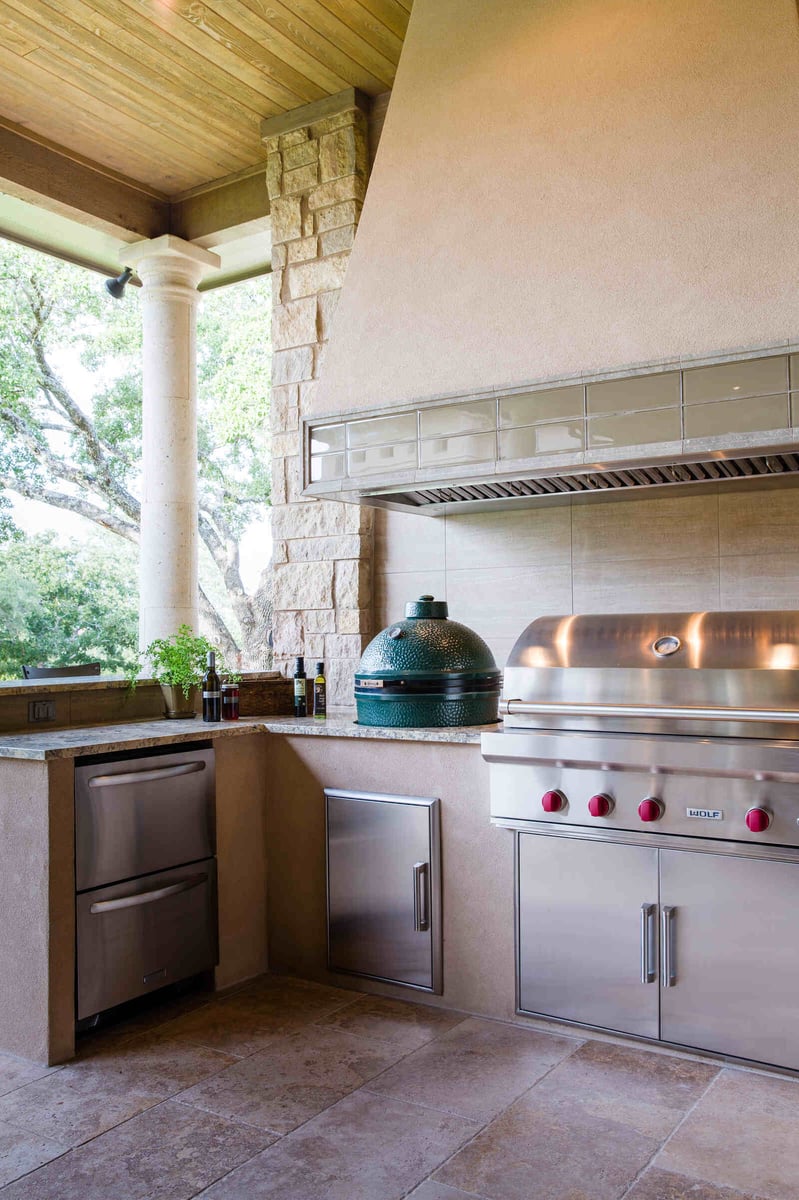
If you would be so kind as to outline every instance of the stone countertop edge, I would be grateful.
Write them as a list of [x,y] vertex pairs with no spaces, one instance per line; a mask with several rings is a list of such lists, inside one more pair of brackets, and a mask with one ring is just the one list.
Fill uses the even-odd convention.
[[0,734],[0,759],[17,759],[38,761],[92,754],[120,752],[167,744],[176,744],[264,732],[289,736],[313,736],[479,745],[482,732],[498,732],[502,727],[500,722],[488,725],[445,728],[399,728],[358,726],[352,715],[331,715],[325,720],[287,716],[243,718],[237,722],[211,724],[200,721],[170,721],[166,719],[54,730],[48,732]]

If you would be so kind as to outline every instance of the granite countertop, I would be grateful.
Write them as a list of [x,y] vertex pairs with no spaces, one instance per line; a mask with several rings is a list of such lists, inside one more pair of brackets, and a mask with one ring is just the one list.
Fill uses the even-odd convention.
[[246,735],[261,732],[291,736],[306,736],[469,744],[480,745],[481,732],[501,730],[501,723],[468,727],[400,729],[357,725],[352,712],[333,713],[324,720],[286,716],[244,718],[236,722],[211,724],[196,720],[157,720],[61,729],[31,733],[0,733],[0,757],[39,761],[137,749],[161,745]]

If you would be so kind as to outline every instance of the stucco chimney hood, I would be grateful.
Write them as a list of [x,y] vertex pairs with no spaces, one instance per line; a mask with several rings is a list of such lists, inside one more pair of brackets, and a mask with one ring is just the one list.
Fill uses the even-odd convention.
[[799,18],[792,0],[465,0],[416,0],[320,380],[302,410],[306,494],[436,510],[454,504],[505,503],[542,496],[791,474],[799,470],[799,308],[795,165],[799,158]]

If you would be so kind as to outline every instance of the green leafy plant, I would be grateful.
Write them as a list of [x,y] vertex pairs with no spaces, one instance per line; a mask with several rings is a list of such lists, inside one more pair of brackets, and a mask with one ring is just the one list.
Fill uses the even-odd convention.
[[191,688],[200,685],[206,670],[208,653],[213,650],[217,656],[217,670],[220,675],[226,671],[220,651],[204,636],[194,634],[190,626],[184,623],[179,628],[177,633],[168,638],[156,639],[147,646],[128,675],[131,688],[135,687],[137,678],[148,663],[155,680],[162,685],[180,688],[185,699],[189,698]]

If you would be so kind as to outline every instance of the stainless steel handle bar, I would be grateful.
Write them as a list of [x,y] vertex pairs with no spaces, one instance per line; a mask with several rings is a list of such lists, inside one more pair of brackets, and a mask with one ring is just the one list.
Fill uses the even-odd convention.
[[158,768],[154,768],[109,775],[100,775],[91,777],[88,784],[89,788],[96,788],[150,782],[203,771],[207,768],[205,762],[200,760]]
[[156,902],[167,897],[191,890],[208,881],[208,875],[204,873],[192,876],[178,883],[160,888],[94,903],[90,907],[90,913],[94,915],[126,908],[135,907],[150,903]]
[[523,714],[641,718],[655,718],[709,721],[765,722],[785,724],[799,724],[799,711],[780,709],[746,709],[731,707],[670,706],[637,704],[620,704],[593,702],[524,701],[517,698],[500,701],[500,711],[501,715]]

